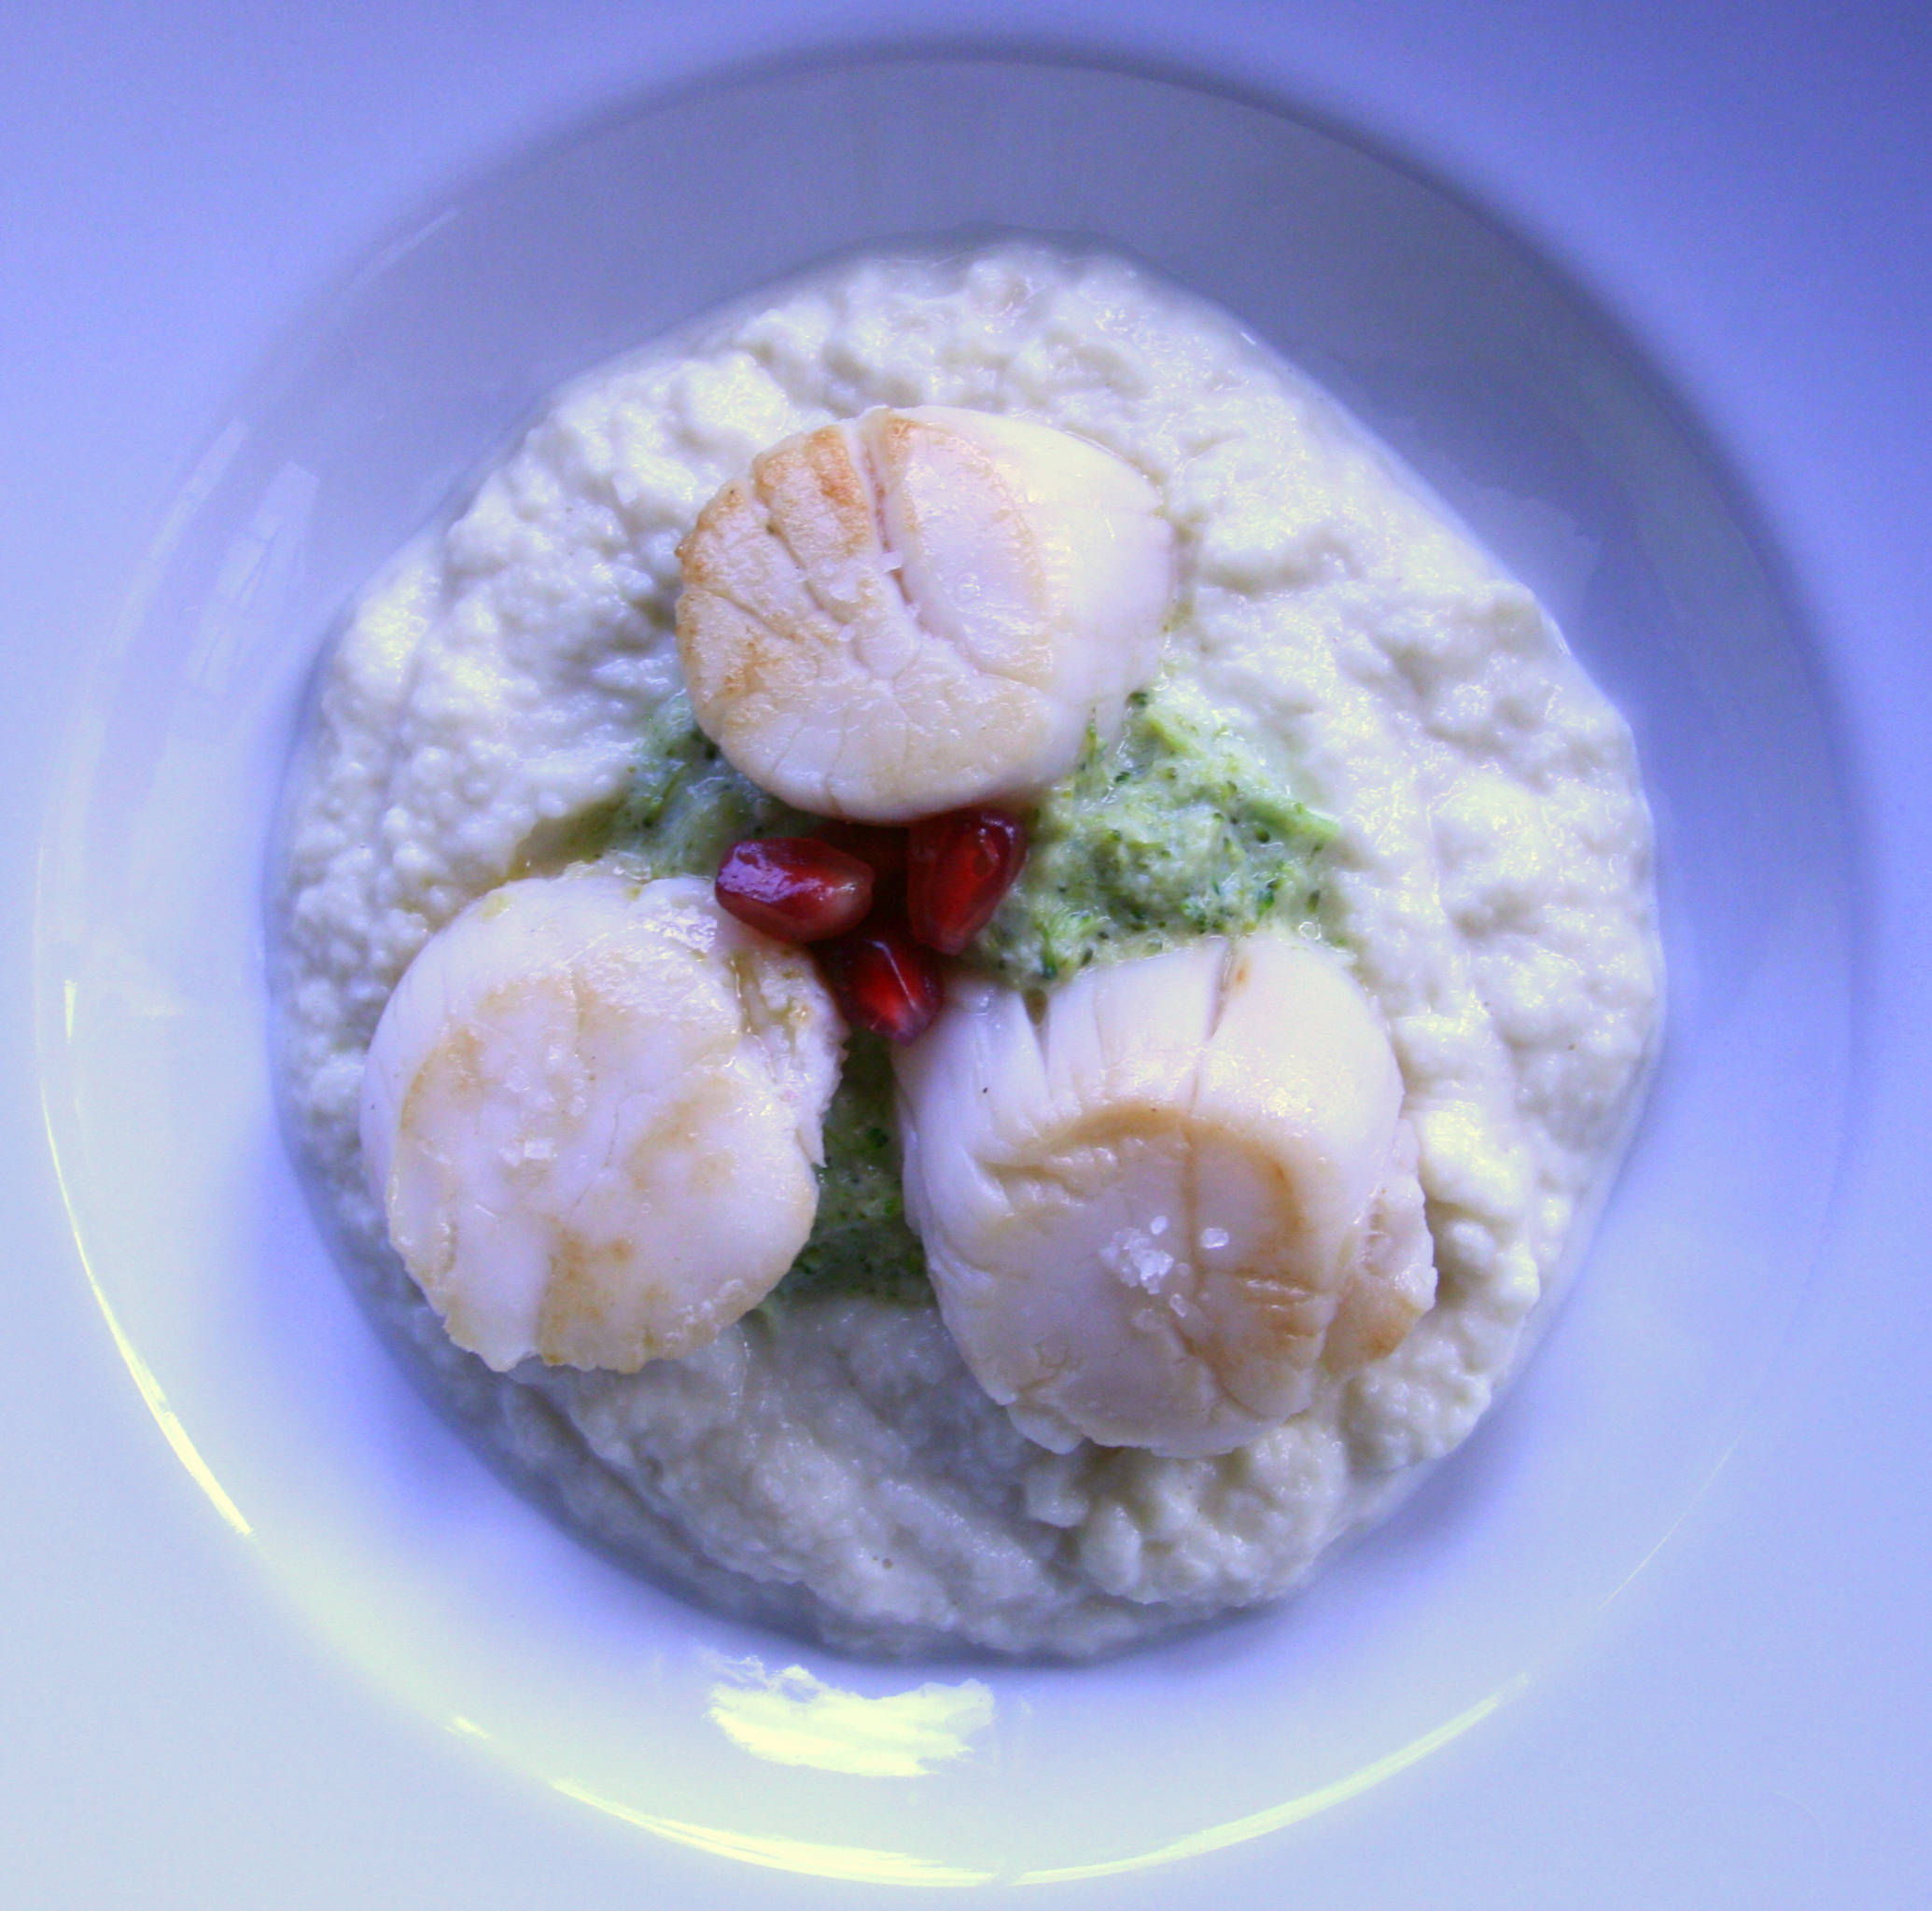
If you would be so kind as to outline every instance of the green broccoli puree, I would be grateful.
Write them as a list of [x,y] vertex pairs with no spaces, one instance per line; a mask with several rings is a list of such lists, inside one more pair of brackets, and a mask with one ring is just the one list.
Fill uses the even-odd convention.
[[806,833],[815,820],[789,807],[742,776],[724,760],[717,746],[698,729],[688,698],[680,690],[665,700],[645,727],[627,790],[611,819],[606,849],[627,852],[646,863],[653,878],[691,874],[713,877],[731,844],[747,837]]
[[1202,936],[1242,934],[1271,919],[1294,926],[1314,919],[1320,901],[1319,853],[1336,833],[1333,821],[1281,792],[1279,774],[1197,694],[1167,680],[1131,698],[1122,736],[1109,747],[1093,735],[1071,774],[1048,791],[1031,823],[1029,860],[993,919],[969,951],[970,958],[1005,983],[1028,992],[1040,992],[1091,964],[1150,955]]
[[[1167,680],[1131,698],[1122,738],[1106,747],[1093,736],[1071,775],[1048,791],[1031,820],[1029,861],[991,923],[968,952],[969,959],[1014,987],[1038,993],[1091,964],[1155,953],[1203,935],[1242,933],[1269,919],[1295,925],[1312,919],[1320,903],[1320,853],[1336,830],[1332,821],[1280,792],[1280,775],[1197,694]],[[860,1032],[849,1040],[841,1082],[827,1113],[818,1214],[807,1244],[765,1306],[779,1311],[796,1297],[847,1291],[917,1304],[931,1300],[921,1247],[904,1216],[889,1050],[882,1039]],[[729,845],[746,836],[807,833],[814,823],[735,773],[698,729],[682,694],[668,699],[646,729],[629,789],[608,818],[599,848],[633,855],[655,876],[713,874]]]
[[819,1203],[811,1236],[774,1295],[778,1302],[808,1294],[863,1291],[883,1299],[917,1303],[931,1300],[921,1244],[905,1219],[901,1179],[901,1154],[893,1111],[893,1080],[885,1039],[859,1030],[849,1039],[841,1081],[828,1110],[824,1128],[825,1164],[820,1172]]

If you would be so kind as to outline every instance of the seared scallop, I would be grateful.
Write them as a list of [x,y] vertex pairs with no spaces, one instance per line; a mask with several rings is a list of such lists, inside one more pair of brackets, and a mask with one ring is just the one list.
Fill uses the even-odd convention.
[[387,1003],[366,1062],[360,1128],[366,1166],[397,1250],[458,1344],[500,1372],[524,1359],[623,1372],[701,1346],[760,1301],[787,1271],[814,1222],[823,1111],[836,1081],[843,1025],[807,956],[724,915],[703,882],[681,877],[640,885],[596,864],[558,877],[512,882],[473,904],[425,944]]
[[1154,486],[1138,471],[1093,443],[1031,421],[943,407],[872,411],[771,448],[707,503],[680,549],[684,582],[677,617],[679,650],[697,720],[750,780],[807,812],[889,823],[972,803],[1026,801],[1071,769],[1091,726],[1109,737],[1119,728],[1126,697],[1155,674],[1174,581],[1173,538]]
[[1310,1403],[1325,1359],[1354,1363],[1393,1347],[1434,1295],[1434,1271],[1396,1061],[1369,1001],[1336,955],[1281,934],[1217,940],[1085,973],[1038,1004],[984,981],[961,981],[933,1030],[899,1058],[907,1198],[947,1326],[973,1374],[1032,1439],[1062,1451],[1085,1439],[1185,1458],[1241,1445]]

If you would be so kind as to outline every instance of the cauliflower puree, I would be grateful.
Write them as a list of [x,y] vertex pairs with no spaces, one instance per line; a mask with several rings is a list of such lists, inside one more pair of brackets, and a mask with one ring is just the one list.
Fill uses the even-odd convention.
[[[276,910],[284,1073],[292,1123],[364,1295],[468,1427],[580,1530],[725,1608],[885,1653],[961,1645],[1084,1656],[1283,1593],[1467,1433],[1510,1367],[1614,1156],[1654,1033],[1659,985],[1645,812],[1628,736],[1528,592],[1497,570],[1332,402],[1215,312],[1114,261],[1005,244],[954,258],[861,259],[599,370],[568,388],[447,528],[410,545],[363,598],[332,658],[293,782]],[[984,970],[1037,989],[1093,961],[1272,921],[1345,959],[1388,1037],[1435,1256],[1435,1296],[1396,1346],[1346,1373],[1314,1370],[1306,1405],[1231,1453],[1180,1458],[1066,1436],[1042,1445],[970,1375],[931,1300],[900,1193],[886,1069],[857,1043],[825,1121],[827,1159],[811,1240],[772,1298],[698,1349],[623,1374],[522,1362],[500,1374],[459,1349],[391,1248],[357,1140],[366,1051],[387,999],[425,942],[488,891],[603,854],[655,875],[707,873],[730,840],[775,814],[693,731],[675,635],[679,546],[706,504],[771,445],[879,407],[953,406],[1053,425],[1113,453],[1152,483],[1174,538],[1179,584],[1161,674],[1113,756],[1093,744],[1041,808],[1034,864],[971,956]],[[1159,782],[1167,823],[1137,806],[1136,777]]]

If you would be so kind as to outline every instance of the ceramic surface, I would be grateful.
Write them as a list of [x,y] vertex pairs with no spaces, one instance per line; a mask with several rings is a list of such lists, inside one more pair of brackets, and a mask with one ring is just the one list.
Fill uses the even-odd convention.
[[[626,95],[561,133],[504,132],[500,164],[434,188],[334,255],[330,286],[215,395],[151,535],[133,545],[112,633],[71,677],[37,901],[38,1071],[81,1271],[49,1254],[45,1275],[94,1303],[77,1403],[141,1445],[135,1493],[192,1532],[170,1594],[245,1613],[240,1651],[273,1661],[251,1735],[352,1789],[393,1766],[423,1789],[363,1855],[333,1851],[329,1792],[288,1805],[274,1776],[231,1780],[238,1809],[263,1792],[312,1834],[311,1903],[385,1878],[416,1903],[438,1856],[481,1902],[513,1903],[527,1878],[581,1876],[595,1904],[653,1886],[710,1905],[877,1888],[1051,1886],[1106,1904],[1176,1904],[1211,1879],[1227,1903],[1276,1904],[1283,1868],[1369,1904],[1437,1871],[1431,1859],[1546,1788],[1560,1811],[1649,1754],[1641,1730],[1530,1769],[1505,1754],[1577,1693],[1597,1718],[1632,1677],[1661,1704],[1658,1668],[1731,1578],[1776,1553],[1781,1536],[1748,1520],[1632,1639],[1620,1592],[1709,1509],[1732,1448],[1779,1438],[1831,1270],[1847,1253],[1841,1178],[1895,1138],[1857,1121],[1883,1099],[1869,1031],[1888,983],[1876,940],[1888,809],[1872,784],[1874,731],[1837,694],[1841,639],[1795,585],[1778,537],[1687,393],[1574,277],[1471,199],[1332,116],[1299,111],[1178,33],[1169,55],[821,54]],[[1632,718],[1658,813],[1673,1020],[1650,1104],[1579,1285],[1519,1387],[1391,1524],[1291,1606],[1097,1668],[865,1665],[712,1618],[593,1557],[513,1497],[411,1390],[343,1291],[274,1130],[261,976],[261,890],[275,795],[316,660],[348,596],[401,539],[446,507],[555,382],[708,305],[855,245],[1015,228],[1124,248],[1212,299],[1333,386],[1551,604],[1589,668]],[[45,1858],[30,1903],[80,1902],[100,1861]],[[196,1877],[222,1835],[189,1808],[155,1816]],[[217,1678],[173,1723],[218,1738],[245,1703]],[[1617,1903],[1531,1864],[1523,1904]],[[229,1902],[287,1903],[269,1859],[227,1876]],[[1434,1901],[1478,1903],[1500,1874],[1463,1859]],[[62,1679],[119,1716],[71,1650],[30,1697]],[[77,1828],[110,1820],[101,1798],[68,1806]],[[99,1573],[75,1541],[56,1571]],[[164,1626],[216,1657],[206,1626]],[[1879,1857],[1915,1863],[1902,1829]]]

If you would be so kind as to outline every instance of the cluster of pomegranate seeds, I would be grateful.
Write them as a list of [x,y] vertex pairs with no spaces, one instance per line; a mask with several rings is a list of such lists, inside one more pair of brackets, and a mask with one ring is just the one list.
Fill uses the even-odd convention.
[[874,871],[864,860],[814,838],[771,838],[741,840],[728,851],[718,872],[714,889],[720,904],[731,914],[771,936],[799,942],[819,942],[856,928],[872,910],[875,884]]
[[820,944],[820,967],[848,1022],[903,1044],[922,1033],[939,1011],[944,988],[941,956],[959,956],[988,922],[1026,858],[1026,836],[1018,819],[1003,810],[974,806],[923,818],[904,830],[832,821],[815,837],[746,839],[729,849],[718,872],[716,892],[721,907],[753,927],[782,940]]

